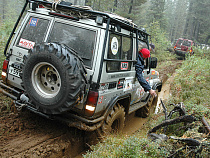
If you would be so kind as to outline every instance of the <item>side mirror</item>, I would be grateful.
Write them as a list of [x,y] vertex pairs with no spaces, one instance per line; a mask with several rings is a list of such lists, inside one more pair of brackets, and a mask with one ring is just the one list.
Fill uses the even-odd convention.
[[150,63],[150,68],[156,68],[157,66],[157,58],[156,57],[152,57]]

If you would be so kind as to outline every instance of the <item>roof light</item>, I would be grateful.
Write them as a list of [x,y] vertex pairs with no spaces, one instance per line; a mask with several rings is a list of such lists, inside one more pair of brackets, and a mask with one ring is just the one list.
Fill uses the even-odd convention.
[[35,9],[39,6],[38,5],[36,2],[32,2],[32,10],[35,11],[37,10]]
[[103,23],[103,17],[101,16],[97,16],[96,19],[96,23],[102,25]]

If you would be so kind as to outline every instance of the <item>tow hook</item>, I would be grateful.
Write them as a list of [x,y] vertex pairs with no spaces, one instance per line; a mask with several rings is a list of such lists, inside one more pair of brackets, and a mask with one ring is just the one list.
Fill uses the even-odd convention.
[[21,111],[24,106],[25,108],[26,104],[22,104],[17,101],[15,101],[15,106],[18,111]]
[[25,94],[21,94],[20,99],[20,101],[15,101],[15,106],[19,112],[20,111],[21,111],[23,107],[27,106],[28,101],[29,103],[29,99]]

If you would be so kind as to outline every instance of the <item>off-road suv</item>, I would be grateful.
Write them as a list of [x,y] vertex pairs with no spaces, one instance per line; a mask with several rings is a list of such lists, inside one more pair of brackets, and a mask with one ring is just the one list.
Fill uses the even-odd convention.
[[176,43],[174,47],[175,54],[179,56],[184,58],[188,55],[193,55],[194,53],[192,47],[195,46],[195,43],[191,40],[180,38],[179,38]]
[[[143,89],[136,78],[135,66],[138,50],[138,48],[148,48],[148,34],[144,31],[140,29],[131,21],[117,15],[95,11],[85,7],[78,7],[65,3],[55,3],[39,0],[32,0],[25,3],[21,16],[29,2],[31,8],[24,17],[11,42],[9,42],[20,19],[17,22],[5,49],[6,60],[3,65],[1,86],[4,90],[1,91],[15,100],[15,106],[19,109],[25,108],[46,118],[58,120],[68,123],[69,126],[73,126],[83,130],[91,131],[96,130],[103,132],[109,132],[114,129],[122,130],[124,124],[125,116],[133,112],[142,117],[147,117],[152,102],[157,100],[150,96],[150,94]],[[148,58],[145,63],[144,77],[148,81],[152,88],[157,91],[161,90],[162,84],[159,78],[159,73],[151,68],[155,68],[157,64],[157,58]]]

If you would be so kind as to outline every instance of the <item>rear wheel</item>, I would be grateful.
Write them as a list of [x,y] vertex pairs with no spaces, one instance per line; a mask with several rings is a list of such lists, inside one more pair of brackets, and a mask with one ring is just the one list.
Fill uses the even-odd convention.
[[114,106],[112,110],[106,118],[106,119],[102,125],[98,130],[97,128],[97,132],[99,135],[101,137],[108,134],[120,132],[123,130],[125,119],[125,114],[124,107],[118,103],[115,105]]

